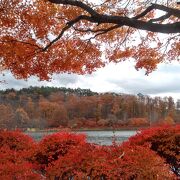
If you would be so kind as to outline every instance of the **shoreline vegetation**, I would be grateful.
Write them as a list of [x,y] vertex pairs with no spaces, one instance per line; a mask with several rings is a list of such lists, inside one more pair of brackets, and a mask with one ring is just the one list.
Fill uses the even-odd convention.
[[130,130],[135,131],[149,128],[149,126],[144,126],[142,127],[130,127],[114,128],[77,128],[79,129],[73,128],[61,128],[45,129],[41,129],[31,128],[27,128],[27,130],[22,131],[24,132],[33,132],[31,133],[36,132],[34,133],[39,132],[69,132],[84,131],[132,131]]
[[59,132],[51,134],[48,134],[39,141],[36,141],[28,135],[17,130],[17,131],[0,130],[0,179],[16,179],[20,180],[27,179],[39,180],[82,179],[118,179],[157,179],[176,180],[180,175],[178,160],[180,146],[179,141],[180,125],[171,126],[167,126],[163,126],[153,127],[142,130],[137,134],[132,136],[121,144],[115,142],[111,145],[105,146],[87,142],[86,136],[83,134],[78,134],[71,132]]

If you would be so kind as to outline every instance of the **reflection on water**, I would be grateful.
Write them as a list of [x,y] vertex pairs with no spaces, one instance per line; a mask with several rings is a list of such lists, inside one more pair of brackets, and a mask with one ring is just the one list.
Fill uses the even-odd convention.
[[[87,141],[89,142],[98,144],[103,145],[111,145],[113,140],[114,140],[118,143],[120,143],[126,140],[131,136],[136,134],[137,131],[131,131],[125,130],[127,131],[77,131],[74,133],[81,134],[86,134],[87,136]],[[27,132],[26,134],[30,135],[31,136],[36,140],[40,140],[43,136],[54,133],[55,132]]]

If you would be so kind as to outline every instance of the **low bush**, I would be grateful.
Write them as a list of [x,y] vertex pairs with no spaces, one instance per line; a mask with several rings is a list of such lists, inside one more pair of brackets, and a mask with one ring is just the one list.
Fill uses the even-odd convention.
[[151,150],[145,147],[137,146],[122,146],[124,147],[116,146],[97,146],[89,144],[84,145],[86,146],[79,146],[76,148],[70,150],[66,155],[51,163],[46,169],[48,179],[54,179],[58,180],[71,178],[76,179],[99,179],[103,180],[110,179],[116,180],[135,179],[139,180],[146,179],[150,179],[154,180],[159,178],[169,180],[175,179],[175,177],[170,170],[169,166],[164,163],[164,160]]
[[85,135],[69,133],[57,133],[44,137],[41,141],[36,144],[31,138],[18,131],[0,131],[0,179],[11,180],[25,180],[23,179],[32,180],[30,179],[37,180],[47,179],[54,180],[66,180],[93,179],[97,179],[106,180],[110,179],[117,180],[140,180],[144,179],[151,180],[165,180],[163,179],[170,180],[177,179],[178,173],[179,153],[178,155],[179,145],[179,126],[170,127],[169,125],[164,127],[159,127],[147,129],[140,132],[121,145],[115,143],[110,146],[103,146],[87,143]]
[[36,172],[35,172],[33,168],[33,164],[29,161],[31,151],[35,146],[35,144],[33,140],[28,136],[24,134],[19,131],[0,131],[0,179],[5,180],[22,180],[26,179],[29,180],[33,179],[34,180],[39,180],[43,177]]
[[172,171],[177,175],[180,175],[180,165],[179,167],[180,158],[179,154],[180,148],[180,125],[173,126],[169,126],[165,125],[167,126],[155,127],[144,130],[141,131],[134,136],[130,137],[127,143],[126,141],[124,144],[137,145],[142,146],[146,146],[157,153],[160,157],[164,158],[167,164],[168,163],[171,167]]
[[1,149],[4,145],[5,146],[11,150],[20,151],[26,151],[32,148],[35,144],[35,143],[32,138],[27,135],[26,135],[20,131],[16,130],[17,131],[8,131],[0,130],[0,147]]
[[23,154],[17,153],[18,152],[2,147],[4,148],[0,148],[0,179],[5,180],[25,180],[23,179],[30,180],[39,180],[43,179],[41,175],[34,171],[33,166],[34,165],[23,158],[22,159]]
[[81,134],[76,134],[65,132],[59,132],[61,133],[57,133],[50,135],[45,136],[38,144],[38,146],[36,150],[34,151],[32,159],[33,159],[33,162],[35,162],[42,172],[45,168],[46,167],[51,163],[56,160],[68,153],[68,150],[69,152],[71,148],[78,146],[84,146],[82,145],[86,142],[86,138],[85,135]]

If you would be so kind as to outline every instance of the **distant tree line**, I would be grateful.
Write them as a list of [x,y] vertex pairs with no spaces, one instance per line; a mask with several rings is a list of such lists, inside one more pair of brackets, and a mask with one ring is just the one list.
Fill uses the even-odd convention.
[[162,98],[158,97],[153,98],[142,94],[134,95],[111,93],[97,93],[87,89],[77,89],[49,87],[31,87],[27,88],[24,88],[20,90],[8,89],[0,92],[0,128],[35,128],[48,128],[61,127],[82,128],[80,127],[91,128],[95,127],[98,128],[117,128],[129,126],[148,126],[160,123],[165,123],[172,124],[180,122],[180,110],[176,108],[175,102],[172,97],[166,97]]

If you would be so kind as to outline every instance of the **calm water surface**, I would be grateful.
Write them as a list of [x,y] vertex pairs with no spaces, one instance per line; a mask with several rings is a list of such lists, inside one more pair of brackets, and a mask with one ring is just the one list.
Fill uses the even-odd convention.
[[[86,134],[87,136],[87,141],[91,143],[94,143],[102,145],[111,145],[113,140],[114,140],[119,143],[121,143],[126,140],[131,136],[135,135],[137,131],[128,130],[125,130],[121,131],[76,131],[73,133],[82,134]],[[56,132],[28,132],[25,134],[27,134],[31,136],[36,140],[39,140],[46,135],[51,134]]]

